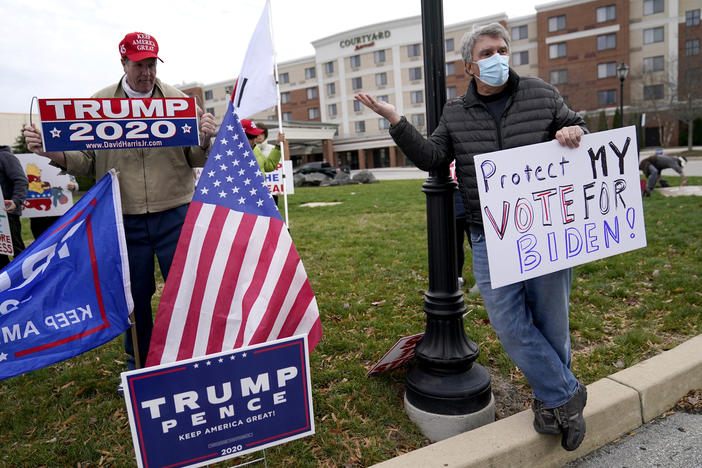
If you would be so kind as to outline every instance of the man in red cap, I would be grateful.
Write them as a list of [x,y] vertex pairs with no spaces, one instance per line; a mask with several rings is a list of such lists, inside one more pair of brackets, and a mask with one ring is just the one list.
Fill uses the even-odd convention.
[[[35,153],[49,158],[72,175],[100,178],[112,167],[118,171],[125,233],[127,242],[131,285],[137,334],[139,363],[145,363],[153,326],[151,300],[155,290],[154,255],[158,260],[164,280],[169,270],[186,213],[194,191],[194,167],[204,166],[211,138],[216,133],[216,124],[212,114],[204,113],[199,118],[200,146],[186,147],[158,147],[113,149],[93,151],[44,152],[41,133],[33,126],[23,129],[29,149]],[[92,98],[140,98],[185,97],[181,91],[158,80],[156,74],[159,48],[155,37],[135,31],[126,35],[118,45],[124,74],[120,81],[97,92]],[[130,356],[126,364],[130,370],[136,367],[134,347],[131,335],[128,331],[125,335],[125,350]]]

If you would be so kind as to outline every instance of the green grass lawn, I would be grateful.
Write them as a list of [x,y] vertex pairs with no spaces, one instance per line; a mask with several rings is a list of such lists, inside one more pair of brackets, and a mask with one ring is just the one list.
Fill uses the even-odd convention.
[[[398,338],[424,331],[423,294],[428,285],[425,197],[421,190],[422,181],[386,181],[377,184],[318,188],[300,188],[289,198],[290,230],[316,293],[325,335],[311,356],[316,435],[267,450],[268,467],[364,467],[429,443],[403,412],[404,369],[367,379],[366,371]],[[695,197],[665,198],[656,192],[644,201],[648,247],[575,268],[572,297],[573,368],[576,375],[587,384],[672,347],[702,332],[702,292],[699,285],[702,272],[702,199]],[[24,375],[0,382],[0,466],[18,467],[109,466],[134,466],[134,455],[124,401],[115,391],[125,359],[120,338],[74,359]],[[509,381],[513,392],[528,392],[523,377],[506,356],[488,322],[480,297],[466,294],[466,331],[481,348],[479,362],[491,372],[494,381]],[[310,202],[342,202],[335,206],[308,208],[300,205]],[[465,277],[471,285],[470,254],[467,250]],[[702,185],[702,177],[689,177],[689,185]],[[676,177],[666,177],[674,185],[680,182]]]

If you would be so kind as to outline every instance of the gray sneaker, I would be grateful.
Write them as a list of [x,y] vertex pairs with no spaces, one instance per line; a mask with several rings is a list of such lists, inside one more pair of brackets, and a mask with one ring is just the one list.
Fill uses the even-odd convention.
[[561,444],[567,451],[572,451],[578,448],[584,439],[586,430],[586,423],[583,414],[583,410],[586,404],[587,398],[587,391],[585,386],[580,383],[577,391],[567,403],[553,410],[556,419],[560,425],[562,436]]
[[550,434],[555,435],[561,433],[561,429],[554,413],[554,409],[549,409],[545,408],[545,404],[539,400],[535,399],[532,404],[532,409],[534,416],[533,426],[536,431],[541,434]]

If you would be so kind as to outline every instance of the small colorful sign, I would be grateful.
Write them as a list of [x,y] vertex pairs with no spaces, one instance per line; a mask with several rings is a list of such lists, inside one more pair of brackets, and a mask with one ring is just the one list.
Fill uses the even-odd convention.
[[414,335],[402,338],[367,372],[367,376],[391,370],[402,366],[414,357],[416,345],[425,333],[420,333]]
[[51,165],[48,158],[29,153],[17,155],[28,179],[28,192],[22,207],[22,217],[32,218],[36,217],[59,216],[68,211],[73,205],[73,196],[72,191],[68,189],[68,184],[72,181],[70,176],[62,172],[60,168]]
[[495,288],[647,246],[638,165],[639,161],[635,126],[618,129],[584,135],[578,148],[571,149],[553,141],[475,156],[474,160],[490,269],[491,285]]
[[199,144],[199,136],[195,98],[153,98],[137,99],[115,98],[63,99],[38,99],[44,145],[45,151],[92,150],[178,146],[194,146]]
[[138,467],[169,467],[202,466],[239,456],[314,434],[314,425],[307,340],[306,335],[284,339],[163,365],[122,373],[122,380]]

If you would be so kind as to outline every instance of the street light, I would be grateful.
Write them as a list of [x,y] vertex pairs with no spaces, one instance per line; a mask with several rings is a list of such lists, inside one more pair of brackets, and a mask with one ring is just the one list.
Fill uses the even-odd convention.
[[[425,294],[426,331],[416,348],[417,365],[409,369],[406,378],[405,409],[409,417],[433,443],[494,421],[494,403],[489,372],[475,361],[479,354],[479,346],[466,335],[463,319],[466,310],[463,299],[463,292],[458,289],[457,283],[455,218],[454,211],[454,192],[456,184],[450,177],[448,165],[430,172],[423,187],[427,200],[428,272],[429,288]],[[442,0],[421,0],[427,116],[427,131],[429,135],[437,127],[446,98],[443,13]]]
[[620,107],[620,128],[623,127],[623,119],[624,121],[623,112],[623,93],[624,81],[628,75],[629,67],[623,60],[617,69],[617,75],[620,81],[619,105]]

